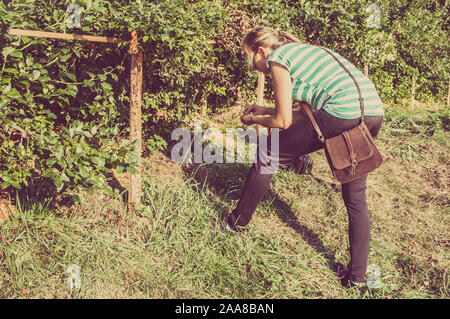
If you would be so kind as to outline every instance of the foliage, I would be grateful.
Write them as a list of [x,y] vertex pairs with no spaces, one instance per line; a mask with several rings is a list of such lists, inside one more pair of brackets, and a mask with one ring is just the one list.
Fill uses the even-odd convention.
[[[125,142],[117,144],[121,126],[121,108],[117,106],[124,87],[120,85],[124,68],[119,54],[110,48],[71,42],[63,42],[38,38],[18,37],[2,34],[1,43],[2,60],[1,99],[0,104],[2,129],[0,133],[0,174],[3,190],[11,186],[20,189],[22,185],[54,189],[59,192],[69,185],[72,189],[81,186],[93,189],[105,186],[104,174],[111,169],[124,166],[133,169],[133,143]],[[55,3],[51,6],[38,1],[28,1],[20,3],[12,2],[9,8],[2,6],[2,23],[21,28],[32,27],[39,30],[58,31],[63,26],[64,10]],[[52,23],[52,28],[45,26]],[[104,10],[99,9],[96,14]]]
[[[293,1],[285,0],[285,5],[295,7],[298,11],[296,16],[290,23],[297,28],[305,41],[329,47],[335,50],[353,62],[361,69],[367,66],[381,96],[386,103],[397,103],[411,95],[411,77],[417,76],[417,99],[442,101],[446,95],[450,68],[448,33],[449,19],[448,15],[449,5],[448,1],[395,0],[329,1],[310,0]],[[370,22],[379,14],[379,27]],[[369,10],[376,5],[379,10]]]
[[[114,168],[120,171],[126,169],[132,172],[135,164],[134,144],[123,139],[127,133],[128,115],[129,69],[128,40],[116,46],[108,44],[87,44],[82,42],[51,40],[39,38],[18,37],[2,34],[0,39],[1,63],[1,101],[0,180],[2,188],[52,184],[58,193],[64,186],[98,188],[106,186],[104,175]],[[141,38],[140,44],[145,52],[144,71],[143,135],[148,137],[148,150],[162,149],[167,145],[163,137],[170,136],[170,128],[198,109],[201,102],[209,95],[226,96],[226,91],[220,80],[222,73],[216,74],[214,48],[206,41],[214,36],[226,14],[214,2],[206,1],[157,1],[149,3],[140,1],[97,1],[78,1],[81,8],[81,29],[68,29],[66,21],[70,13],[65,11],[71,1],[13,1],[7,5],[1,4],[1,24],[13,28],[106,35],[129,39],[131,31],[135,29]]]
[[[368,0],[356,1],[334,0],[258,0],[254,1],[218,0],[213,1],[199,0],[112,1],[98,0],[69,1],[57,0],[48,1],[14,0],[7,3],[0,1],[0,26],[36,30],[114,36],[124,39],[119,45],[101,44],[22,37],[0,34],[0,92],[0,182],[3,189],[48,185],[50,190],[63,191],[66,186],[96,188],[103,187],[106,181],[104,177],[112,169],[134,171],[133,143],[127,142],[129,95],[129,56],[127,52],[131,30],[137,30],[139,45],[145,52],[143,82],[143,120],[144,152],[167,149],[171,130],[200,113],[204,115],[242,100],[248,101],[254,97],[256,74],[246,68],[240,52],[240,43],[247,30],[259,24],[266,24],[278,29],[292,32],[307,42],[328,47],[339,52],[361,68],[367,66],[382,98],[387,103],[397,103],[410,96],[411,76],[417,77],[417,99],[442,101],[446,95],[449,73],[448,13],[449,5],[446,1]],[[81,26],[70,29],[67,20],[71,13],[66,10],[73,2],[81,7]],[[380,21],[367,8],[375,3],[380,9]],[[272,91],[269,83],[266,94]]]

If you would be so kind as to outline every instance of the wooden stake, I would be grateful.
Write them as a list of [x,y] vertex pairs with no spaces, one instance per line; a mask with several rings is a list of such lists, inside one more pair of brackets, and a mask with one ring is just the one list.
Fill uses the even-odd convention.
[[[263,72],[259,71],[258,73],[257,92],[257,100],[256,104],[260,106],[263,106],[264,102],[263,100],[264,96],[265,76]],[[255,125],[256,132],[259,139],[259,126],[257,125]]]
[[142,140],[141,123],[142,86],[143,53],[141,48],[133,47],[135,48],[131,48],[131,59],[130,82],[130,140],[132,141],[137,140],[136,149],[138,157],[138,165],[135,174],[130,174],[129,194],[128,196],[129,210],[131,210],[137,205],[141,205],[141,195],[142,193],[141,188],[142,180],[141,175],[142,171],[141,164]]
[[7,33],[12,35],[25,36],[37,37],[50,38],[69,40],[88,41],[93,42],[116,43],[120,43],[120,39],[112,37],[86,35],[61,33],[40,31],[29,30],[13,29],[7,29]]
[[263,106],[264,89],[265,83],[265,76],[263,72],[259,71],[258,73],[257,92],[257,105]]
[[449,77],[448,90],[447,103],[447,107],[450,107],[450,79]]
[[369,69],[367,64],[365,64],[364,67],[364,74],[367,78],[368,77]]
[[417,76],[413,75],[412,80],[411,98],[411,109],[414,109],[415,96],[416,84],[416,77]]

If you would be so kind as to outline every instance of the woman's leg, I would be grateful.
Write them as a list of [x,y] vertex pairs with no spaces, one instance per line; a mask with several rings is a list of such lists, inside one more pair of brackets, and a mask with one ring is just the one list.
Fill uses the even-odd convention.
[[[370,242],[370,215],[368,209],[366,197],[366,184],[368,175],[364,175],[357,179],[348,183],[342,184],[342,196],[347,209],[349,221],[349,226],[348,230],[349,234],[350,252],[351,259],[348,266],[349,276],[348,280],[358,283],[364,282],[364,278],[366,273]],[[382,121],[382,116],[377,117],[366,117],[365,122],[371,133],[374,138],[378,135]]]
[[317,150],[323,147],[322,143],[318,139],[316,134],[308,118],[303,118],[291,125],[288,129],[279,131],[279,139],[274,141],[278,143],[278,154],[271,154],[272,145],[270,145],[271,137],[267,137],[267,152],[264,151],[260,153],[260,145],[258,146],[256,163],[253,164],[247,177],[239,202],[227,221],[230,226],[246,226],[249,222],[260,201],[261,201],[268,189],[274,172],[272,165],[273,161],[286,162],[294,159],[300,156]]
[[347,278],[354,282],[364,282],[369,251],[370,233],[370,218],[366,198],[366,188],[367,174],[357,179],[348,183],[342,184],[342,196],[347,209],[349,221],[349,231],[350,253],[351,259],[348,268],[350,276]]

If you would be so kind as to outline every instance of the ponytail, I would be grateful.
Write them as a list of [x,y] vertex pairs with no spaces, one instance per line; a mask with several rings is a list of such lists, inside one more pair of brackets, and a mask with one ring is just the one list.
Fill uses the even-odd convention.
[[292,34],[284,31],[279,31],[278,33],[280,37],[284,37],[286,40],[286,42],[297,43],[301,43],[303,42]]

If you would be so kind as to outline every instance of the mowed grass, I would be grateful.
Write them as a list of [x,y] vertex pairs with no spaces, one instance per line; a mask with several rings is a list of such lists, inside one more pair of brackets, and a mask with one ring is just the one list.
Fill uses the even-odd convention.
[[[270,189],[258,208],[247,230],[237,235],[221,231],[216,221],[220,215],[231,211],[239,198],[250,164],[178,165],[163,154],[155,154],[144,160],[143,206],[135,212],[128,212],[122,198],[111,198],[99,192],[92,195],[80,193],[80,203],[56,208],[52,201],[42,203],[19,197],[14,215],[7,221],[0,224],[0,298],[448,298],[449,241],[449,161],[450,147],[448,110],[437,110],[433,113],[422,110],[412,112],[390,108],[377,143],[386,162],[369,177],[367,193],[372,225],[369,263],[379,270],[379,288],[365,289],[361,294],[358,290],[342,288],[337,278],[336,269],[339,264],[347,265],[349,259],[346,209],[341,198],[340,186],[332,187],[333,180],[322,151],[313,154],[313,176],[297,175],[287,169],[280,169],[274,177]],[[68,289],[66,268],[72,264],[80,266],[81,288]]]

